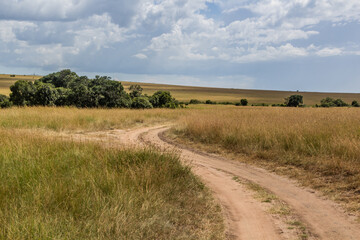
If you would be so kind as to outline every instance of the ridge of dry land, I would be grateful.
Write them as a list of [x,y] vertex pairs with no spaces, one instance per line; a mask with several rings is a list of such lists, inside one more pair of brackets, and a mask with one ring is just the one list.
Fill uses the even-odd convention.
[[[225,88],[194,87],[188,86],[183,86],[164,84],[142,83],[121,81],[126,90],[133,84],[138,84],[142,86],[145,93],[150,95],[159,90],[163,90],[170,91],[173,96],[180,101],[188,102],[192,99],[197,99],[201,101],[209,100],[219,102],[238,102],[244,98],[248,99],[250,105],[262,103],[271,104],[279,104],[284,102],[284,98],[294,94],[301,94],[304,98],[304,104],[311,105],[319,104],[321,99],[328,97],[331,97],[336,99],[340,98],[350,104],[354,100],[360,101],[360,93],[337,93],[315,92],[278,91],[266,90],[231,89]],[[42,76],[28,75],[16,75],[12,77],[8,74],[0,74],[0,94],[8,95],[10,92],[9,88],[15,81],[20,79],[32,81],[40,78]]]

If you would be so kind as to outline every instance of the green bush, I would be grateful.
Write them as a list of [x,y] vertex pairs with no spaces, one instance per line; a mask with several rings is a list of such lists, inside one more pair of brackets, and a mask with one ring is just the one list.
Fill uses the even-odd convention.
[[131,107],[137,109],[149,109],[153,108],[153,107],[148,98],[146,97],[136,97],[132,100],[132,104]]
[[200,104],[203,103],[199,100],[195,99],[191,99],[189,103],[190,104]]
[[241,98],[240,103],[242,106],[247,106],[248,104],[248,100],[246,99],[242,99]]
[[348,106],[347,102],[346,104],[342,99],[335,99],[328,97],[326,98],[321,100],[320,107],[341,107]]
[[206,99],[205,104],[216,104],[216,102],[215,101],[207,100]]
[[12,106],[12,103],[7,96],[0,94],[0,108],[8,108]]
[[351,105],[354,107],[360,107],[360,104],[355,100],[351,102],[353,103]]
[[301,95],[292,95],[289,97],[285,98],[285,102],[284,104],[289,107],[297,107],[301,105],[302,103],[303,105],[303,96]]
[[152,104],[154,108],[175,108],[179,107],[179,102],[174,99],[169,91],[157,91],[151,96],[149,100],[151,104]]

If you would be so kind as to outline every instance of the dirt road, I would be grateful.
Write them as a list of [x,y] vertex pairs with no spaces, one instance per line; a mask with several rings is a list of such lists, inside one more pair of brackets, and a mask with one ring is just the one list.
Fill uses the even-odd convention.
[[155,145],[163,149],[174,149],[180,153],[181,157],[184,162],[193,166],[193,171],[202,178],[209,188],[213,191],[215,196],[219,201],[223,208],[228,227],[229,237],[233,239],[253,240],[262,239],[270,240],[273,239],[288,239],[265,211],[260,202],[254,199],[252,194],[243,186],[234,181],[234,176],[243,179],[256,183],[274,194],[283,201],[287,203],[304,224],[310,231],[312,236],[306,236],[312,239],[337,240],[360,240],[360,226],[354,222],[340,209],[338,205],[317,195],[312,191],[298,186],[295,182],[268,172],[262,169],[214,156],[198,153],[188,149],[180,147],[170,143],[161,137],[163,132],[169,128],[165,126],[159,127],[145,128],[128,131],[122,136],[122,141],[128,144],[150,144]]
[[[296,182],[269,172],[263,169],[204,153],[197,152],[184,147],[173,144],[164,137],[162,133],[170,127],[164,126],[146,127],[129,130],[116,130],[75,134],[60,136],[79,141],[101,141],[105,146],[114,147],[129,145],[137,146],[142,145],[154,145],[164,150],[174,150],[180,153],[183,162],[191,166],[193,170],[213,192],[223,209],[228,229],[228,239],[255,240],[302,239],[345,240],[360,240],[360,225],[356,223],[335,203],[326,199],[313,191],[299,186]],[[310,234],[303,236],[287,230],[289,226],[285,225],[269,214],[262,203],[254,198],[254,193],[235,180],[242,179],[259,185],[273,194],[288,205],[294,214],[305,226]]]

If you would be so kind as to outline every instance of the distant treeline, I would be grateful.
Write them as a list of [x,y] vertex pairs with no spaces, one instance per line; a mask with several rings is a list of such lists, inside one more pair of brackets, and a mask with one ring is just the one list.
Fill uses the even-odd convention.
[[[113,80],[107,76],[95,76],[94,80],[84,76],[80,76],[68,69],[50,74],[39,79],[34,82],[24,80],[20,80],[10,87],[11,92],[9,97],[0,94],[0,108],[7,108],[13,105],[20,106],[74,106],[82,108],[134,108],[138,109],[153,108],[175,108],[182,107],[189,104],[215,104],[226,105],[247,106],[249,103],[247,99],[242,99],[238,102],[216,102],[211,100],[201,101],[196,99],[192,99],[188,102],[180,102],[173,98],[169,91],[157,91],[151,96],[142,93],[143,90],[140,85],[131,85],[129,89],[129,93],[126,92],[121,82]],[[321,100],[320,104],[317,104],[313,107],[343,107],[347,106],[360,107],[359,103],[355,100],[349,105],[341,99],[335,99],[328,97]],[[284,99],[284,103],[278,104],[272,104],[271,106],[290,107],[304,107],[302,95],[292,95]],[[269,106],[267,103],[252,103],[251,106]]]
[[135,108],[139,109],[152,108],[177,108],[182,105],[167,91],[156,91],[152,96],[143,95],[141,86],[137,85],[130,86],[130,93],[126,92],[121,82],[113,80],[107,76],[95,76],[94,80],[84,76],[80,76],[68,69],[53,73],[43,77],[35,82],[20,80],[10,87],[11,92],[9,97],[0,94],[0,107],[5,108],[13,105],[20,106],[75,106],[81,108]]
[[[305,105],[303,105],[303,96],[301,95],[292,95],[284,99],[284,103],[278,104],[258,103],[254,103],[250,105],[252,106],[263,106],[284,107],[305,107]],[[314,105],[314,107],[344,107],[349,106],[356,107],[360,107],[360,104],[355,100],[353,100],[351,104],[348,104],[341,99],[335,99],[328,97],[326,98],[321,100],[319,104]],[[230,105],[243,106],[247,106],[249,102],[248,101],[247,99],[242,99],[238,102],[217,102],[209,100],[203,101],[202,101],[195,99],[191,99],[188,104],[211,104]]]

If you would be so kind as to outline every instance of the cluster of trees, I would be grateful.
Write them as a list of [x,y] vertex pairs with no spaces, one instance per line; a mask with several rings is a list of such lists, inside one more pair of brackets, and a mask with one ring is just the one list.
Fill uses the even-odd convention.
[[[323,98],[320,102],[320,105],[316,104],[315,107],[342,107],[351,106],[345,102],[341,99],[335,99],[328,97],[324,99]],[[302,106],[303,102],[303,96],[299,95],[293,95],[285,99],[285,102],[283,106],[294,107]],[[360,105],[355,99],[351,104],[352,107],[360,107]]]
[[203,101],[201,101],[197,99],[191,99],[188,104],[209,104],[216,105],[214,104],[226,105],[230,105],[243,106],[247,106],[248,104],[248,100],[246,99],[241,99],[239,103],[238,101],[237,103],[227,101],[223,102],[218,102],[209,100]]
[[[320,105],[315,105],[318,107],[342,107],[349,106],[349,104],[348,104],[341,99],[335,99],[328,97],[326,98],[321,100]],[[360,107],[359,103],[355,100],[353,102],[352,100],[351,106],[356,107]]]
[[203,101],[201,101],[197,99],[191,99],[189,102],[189,104],[213,104],[211,105],[217,104],[217,102],[209,100]]
[[11,105],[22,106],[74,106],[82,108],[97,108],[95,107],[109,108],[176,108],[180,106],[179,102],[174,99],[168,91],[157,91],[152,96],[142,95],[142,88],[138,85],[134,85],[130,87],[130,93],[127,93],[121,83],[118,81],[111,80],[111,78],[106,76],[97,76],[93,79],[83,76],[79,76],[75,73],[67,69],[59,72],[53,73],[33,82],[20,80],[10,87],[10,99],[3,95],[0,98],[0,107],[10,107]]

